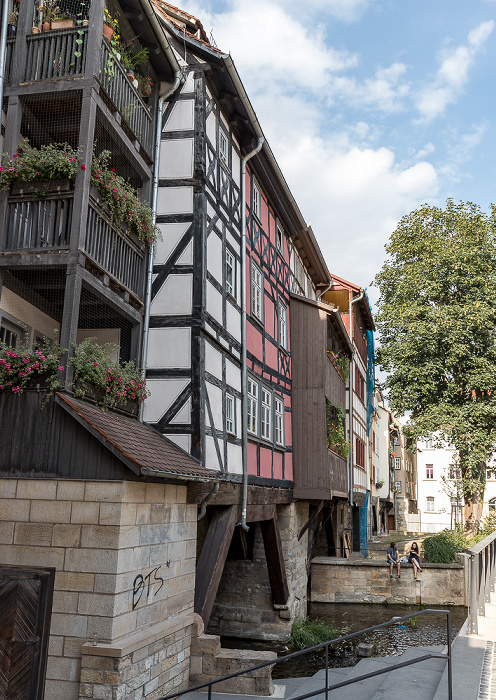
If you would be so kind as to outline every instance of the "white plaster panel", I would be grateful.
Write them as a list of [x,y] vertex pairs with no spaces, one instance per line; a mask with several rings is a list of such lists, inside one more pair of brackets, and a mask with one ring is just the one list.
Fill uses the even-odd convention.
[[162,368],[181,368],[186,369],[191,366],[191,332],[190,328],[150,328],[149,333],[148,352],[147,367],[151,369]]
[[208,200],[207,201],[207,215],[212,219],[214,218],[216,214],[216,210]]
[[186,138],[188,139],[168,139],[161,142],[159,168],[159,176],[162,178],[191,178],[193,175],[193,167],[194,139]]
[[166,280],[152,301],[150,311],[151,315],[190,315],[192,312],[192,294],[193,276],[190,274],[179,275],[171,274]]
[[194,100],[178,100],[175,104],[167,120],[164,130],[164,132],[168,132],[180,130],[184,131],[194,129]]
[[226,358],[226,381],[229,386],[241,392],[241,371],[239,367]]
[[177,259],[176,264],[179,265],[193,265],[193,241],[191,240],[187,245],[183,252]]
[[170,421],[171,424],[191,424],[191,397],[185,403],[179,410],[177,413]]
[[191,454],[191,435],[185,435],[171,434],[169,435],[165,434],[163,435],[173,442],[185,451]]
[[229,333],[237,340],[241,343],[241,318],[240,314],[231,303],[227,300],[226,307],[226,328]]
[[209,139],[213,147],[216,148],[217,140],[217,120],[214,112],[211,112],[207,118],[206,123],[206,132]]
[[224,112],[220,112],[220,117],[222,121],[225,126],[227,131],[229,131],[229,124],[227,119],[223,113]]
[[180,93],[185,94],[194,93],[194,73],[190,72],[187,77],[183,86]]
[[222,415],[222,393],[221,389],[206,381],[206,389],[210,403],[210,407],[214,421],[214,425],[210,427],[220,430],[224,430]]
[[154,258],[154,264],[159,265],[165,264],[181,239],[187,231],[191,224],[190,222],[184,222],[182,223],[174,223],[158,224],[158,228],[160,229],[162,240],[157,240]]
[[219,337],[218,342],[222,345],[227,349],[229,348],[229,344],[223,337]]
[[2,309],[19,321],[27,325],[32,329],[53,340],[57,337],[57,333],[60,329],[60,325],[57,321],[41,311],[4,286],[1,292],[0,309]]
[[218,235],[213,232],[211,232],[207,240],[207,269],[216,280],[221,284],[223,283],[223,265],[222,242]]
[[207,281],[206,298],[206,311],[213,317],[222,325],[222,298],[221,294],[217,291],[209,281]]
[[232,152],[232,176],[233,180],[239,188],[240,184],[240,172],[241,164],[240,159],[237,153],[233,147]]
[[[213,437],[209,436],[206,436],[205,441],[205,466],[210,469],[217,471],[221,470],[214,441]],[[222,460],[223,448],[223,441],[219,440],[219,445],[221,452],[221,458]]]
[[217,350],[209,343],[205,341],[205,370],[220,380],[222,379],[222,357],[221,353]]
[[170,214],[193,213],[193,187],[159,187],[157,201],[157,214]]
[[205,322],[205,331],[211,335],[212,337],[216,339],[217,338],[217,334],[214,328],[207,322]]
[[150,390],[151,394],[147,399],[144,405],[144,421],[154,423],[158,421],[164,414],[173,402],[190,381],[184,378],[179,379],[173,378],[171,379],[147,379],[147,388]]
[[228,469],[229,473],[242,474],[242,452],[241,447],[228,442],[227,449]]
[[234,236],[228,231],[226,231],[226,242],[230,244],[234,250],[238,252],[239,254],[240,248],[239,243],[235,240]]

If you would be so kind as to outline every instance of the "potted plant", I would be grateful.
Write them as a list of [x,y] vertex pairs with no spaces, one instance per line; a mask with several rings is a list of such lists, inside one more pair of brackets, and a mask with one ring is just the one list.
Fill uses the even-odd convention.
[[103,34],[106,39],[110,42],[114,34],[119,34],[119,26],[118,19],[112,16],[106,7],[104,11],[103,28]]
[[384,481],[385,480],[381,479],[377,481],[375,485],[377,489],[381,489],[384,484]]
[[60,363],[64,351],[59,345],[57,341],[51,341],[44,338],[42,345],[33,351],[26,343],[15,349],[0,342],[0,391],[8,391],[18,395],[28,388],[43,389],[49,391],[54,391],[63,387],[60,378],[64,368]]
[[55,13],[55,15],[51,21],[51,30],[62,29],[66,29],[71,28],[75,26],[75,16],[71,15],[67,10],[62,13]]
[[153,87],[153,83],[150,77],[144,77],[141,82],[141,92],[142,96],[146,97],[150,96]]
[[7,37],[14,37],[16,36],[18,16],[18,11],[19,10],[15,9],[8,14]]
[[5,158],[0,166],[0,189],[11,189],[13,193],[44,197],[49,191],[66,191],[70,189],[80,168],[84,170],[85,166],[80,163],[79,152],[66,144],[50,144],[42,146],[38,149],[32,147],[26,140],[10,158]]

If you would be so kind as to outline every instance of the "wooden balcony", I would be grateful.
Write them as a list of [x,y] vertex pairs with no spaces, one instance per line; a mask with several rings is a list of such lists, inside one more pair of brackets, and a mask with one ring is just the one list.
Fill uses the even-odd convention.
[[[7,200],[7,213],[3,244],[0,249],[5,252],[28,251],[35,253],[51,251],[69,251],[73,209],[74,191],[69,190],[50,192],[41,199],[25,193],[11,194]],[[145,246],[138,239],[111,220],[98,201],[97,195],[93,192],[89,199],[87,222],[82,250],[88,261],[103,273],[114,279],[139,300],[143,301],[145,274]]]
[[[84,76],[86,59],[88,35],[87,27],[79,27],[71,29],[58,30],[34,34],[26,37],[27,45],[27,59],[23,82],[28,82],[44,80],[53,80],[57,78],[76,78]],[[81,40],[82,44],[76,43]]]

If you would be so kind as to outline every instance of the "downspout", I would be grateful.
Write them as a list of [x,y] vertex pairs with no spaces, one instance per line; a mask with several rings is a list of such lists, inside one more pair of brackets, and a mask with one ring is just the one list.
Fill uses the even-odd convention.
[[[181,83],[182,75],[181,70],[176,70],[174,74],[174,82],[159,99],[157,111],[155,134],[154,159],[154,168],[152,186],[151,208],[153,213],[152,218],[152,223],[155,227],[156,219],[156,213],[158,193],[160,149],[161,143],[163,112],[163,107],[164,103],[177,89]],[[153,267],[154,245],[150,245],[147,266],[147,276],[144,313],[143,339],[141,356],[142,372],[142,378],[145,379],[146,375],[149,334],[151,298],[153,275]],[[143,422],[143,416],[144,404],[142,403],[140,407],[140,421]]]
[[3,114],[3,102],[4,82],[5,76],[6,56],[7,26],[9,10],[9,4],[8,0],[3,0],[1,20],[0,45],[0,118]]
[[349,393],[349,425],[350,447],[350,453],[349,457],[350,461],[349,470],[350,477],[349,492],[349,497],[350,505],[353,506],[353,479],[354,469],[353,471],[354,455],[353,428],[353,402],[354,380],[354,356],[355,352],[353,348],[353,320],[352,318],[353,304],[359,301],[363,298],[365,291],[362,291],[358,297],[350,299],[349,306],[349,335],[352,348],[352,354],[350,364]]
[[246,286],[247,282],[246,269],[246,163],[260,151],[264,142],[264,137],[260,134],[256,148],[243,157],[241,168],[241,284],[241,347],[241,366],[242,372],[241,383],[242,405],[242,491],[241,520],[239,524],[247,532],[249,528],[246,523],[248,486],[247,426],[247,344],[246,340],[247,316],[247,301]]

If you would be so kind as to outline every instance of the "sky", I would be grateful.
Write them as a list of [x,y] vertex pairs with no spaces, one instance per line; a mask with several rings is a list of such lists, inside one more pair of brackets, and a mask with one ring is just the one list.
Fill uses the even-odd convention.
[[[400,218],[424,203],[443,207],[447,198],[478,203],[484,211],[496,200],[495,184],[496,164],[496,0],[250,0],[184,0],[181,8],[198,17],[221,51],[231,54],[273,152],[307,223],[311,224],[331,272],[368,288],[385,260],[385,244]],[[368,289],[372,303],[378,298],[377,289]]]

